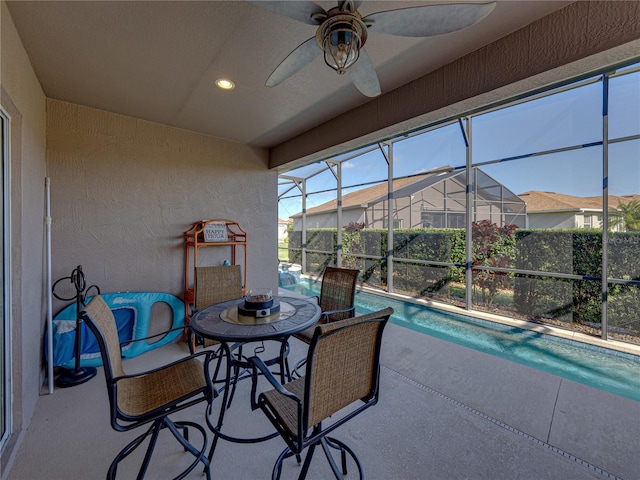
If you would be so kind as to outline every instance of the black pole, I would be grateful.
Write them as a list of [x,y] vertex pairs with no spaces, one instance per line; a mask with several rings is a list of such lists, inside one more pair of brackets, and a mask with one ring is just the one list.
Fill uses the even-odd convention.
[[76,289],[76,328],[75,351],[76,352],[75,359],[75,374],[81,371],[80,362],[81,343],[82,333],[81,327],[82,321],[80,316],[80,312],[84,306],[84,299],[81,293],[85,291],[86,285],[84,276],[82,272],[82,267],[79,265],[72,273],[72,281]]
[[[59,279],[53,286],[53,295],[60,300],[71,300],[75,298],[76,304],[76,326],[75,349],[75,366],[74,370],[64,369],[62,373],[57,377],[55,382],[57,387],[64,388],[70,387],[84,383],[96,375],[98,370],[94,367],[81,367],[80,362],[82,339],[82,319],[79,312],[84,308],[86,297],[86,291],[92,288],[98,288],[94,286],[87,288],[85,277],[82,271],[82,266],[80,265],[73,270],[70,276]],[[76,292],[75,297],[70,298],[62,298],[55,293],[56,286],[60,281],[68,279],[74,284]]]

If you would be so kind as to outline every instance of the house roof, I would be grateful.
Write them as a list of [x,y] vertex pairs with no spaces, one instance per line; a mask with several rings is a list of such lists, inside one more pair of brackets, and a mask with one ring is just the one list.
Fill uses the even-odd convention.
[[[536,213],[558,211],[577,211],[586,210],[602,212],[602,197],[598,196],[582,197],[552,192],[537,191],[533,190],[519,194],[519,197],[526,202],[527,209],[527,213]],[[616,208],[621,203],[627,203],[633,200],[640,201],[640,195],[635,195],[613,196],[609,195],[609,208]]]
[[[632,194],[628,195],[624,195],[620,196],[609,195],[608,199],[609,207],[612,208],[617,208],[621,204],[625,204],[635,200],[636,202],[640,202],[640,194]],[[588,197],[590,198],[594,198],[600,201],[600,197]]]
[[[553,192],[530,190],[517,196],[526,203],[526,213],[535,213],[569,211],[586,211],[602,212],[602,200],[600,196],[581,197]],[[393,182],[395,198],[406,196],[429,187],[454,176],[464,173],[464,171],[448,171],[446,166],[424,174],[396,179]],[[365,208],[370,204],[374,204],[386,199],[388,193],[387,182],[376,185],[343,195],[342,200],[342,209]],[[337,207],[337,198],[317,206],[307,209],[307,214],[311,215],[335,211]],[[609,196],[609,208],[617,208],[620,203],[627,203],[633,200],[640,202],[640,194],[633,195]],[[292,218],[300,217],[303,213],[299,212],[291,216]]]
[[[345,210],[355,208],[362,208],[374,199],[385,197],[388,190],[387,183],[384,182],[379,184],[343,195],[342,200],[342,209]],[[337,209],[337,199],[333,199],[318,206],[307,209],[307,214],[315,214],[334,211]],[[406,178],[394,179],[394,189],[398,189],[421,180],[425,178],[428,174],[411,177]],[[291,216],[293,218],[301,216],[302,211]]]
[[[464,170],[455,170],[450,166],[444,166],[432,170],[423,174],[407,177],[398,178],[393,180],[393,192],[394,198],[399,198],[406,197],[449,179],[459,176],[465,177],[461,185],[466,185],[466,174]],[[365,208],[370,205],[375,204],[387,199],[388,191],[388,187],[386,182],[343,195],[342,200],[342,207],[343,211],[355,208]],[[329,212],[336,211],[337,207],[337,199],[333,199],[318,206],[307,209],[307,215],[311,215]],[[290,216],[293,218],[299,217],[303,214],[300,212]],[[478,171],[484,174],[488,179],[493,180],[478,168]]]
[[595,197],[580,197],[558,193],[532,190],[519,194],[520,198],[525,201],[527,208],[527,213],[545,212],[552,211],[577,211],[586,209],[589,210],[602,210],[602,201],[600,197],[597,201]]

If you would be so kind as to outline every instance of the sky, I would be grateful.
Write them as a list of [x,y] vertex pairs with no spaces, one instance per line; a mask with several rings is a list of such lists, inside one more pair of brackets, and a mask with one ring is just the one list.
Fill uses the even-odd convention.
[[[471,135],[473,164],[491,162],[524,155],[528,157],[479,166],[482,170],[516,194],[532,190],[562,193],[577,196],[594,196],[602,194],[602,145],[589,146],[603,139],[603,82],[596,82],[566,91],[473,117]],[[466,160],[465,144],[460,124],[455,123],[425,133],[395,142],[393,148],[394,177],[416,174],[443,166],[464,167]],[[612,78],[609,83],[608,129],[610,141],[640,134],[640,71]],[[640,194],[640,138],[611,144],[609,146],[609,195]],[[388,167],[381,150],[375,150],[342,163],[343,187],[386,179]],[[307,193],[335,189],[336,181],[333,173],[326,171],[307,181]],[[301,199],[298,197],[279,201],[279,218],[285,219],[301,210]],[[335,191],[308,195],[307,209],[335,198]],[[304,177],[323,168],[326,164],[320,163],[301,168],[288,174]],[[534,156],[527,155],[571,146],[585,146],[574,150]],[[352,157],[352,152],[337,159]],[[343,189],[343,194],[347,193],[353,189]],[[640,67],[638,63],[628,68]]]

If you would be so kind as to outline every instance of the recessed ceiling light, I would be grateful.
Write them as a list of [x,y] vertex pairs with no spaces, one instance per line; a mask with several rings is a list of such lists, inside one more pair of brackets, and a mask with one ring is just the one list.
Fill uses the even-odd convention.
[[230,90],[235,88],[235,84],[231,81],[226,79],[219,79],[215,81],[215,84],[220,88],[226,90]]

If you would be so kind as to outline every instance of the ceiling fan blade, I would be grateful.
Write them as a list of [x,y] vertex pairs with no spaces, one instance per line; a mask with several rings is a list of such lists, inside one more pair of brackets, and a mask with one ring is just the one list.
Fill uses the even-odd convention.
[[362,0],[339,0],[338,2],[338,6],[341,11],[345,11],[345,10],[353,12],[357,10],[362,4]]
[[311,25],[319,25],[327,15],[326,11],[318,5],[310,1],[263,1],[255,0],[250,2],[267,10],[299,21]]
[[366,96],[371,97],[375,97],[381,94],[380,84],[376,73],[372,63],[368,55],[364,49],[361,49],[358,60],[347,70],[354,84],[359,91]]
[[369,15],[363,19],[372,32],[411,37],[424,37],[440,35],[464,29],[477,23],[487,16],[496,7],[496,2],[484,4],[450,4],[421,6],[380,12]]
[[293,75],[320,55],[321,51],[317,44],[315,36],[309,39],[300,45],[290,53],[270,75],[266,82],[266,86],[272,87],[279,84]]

